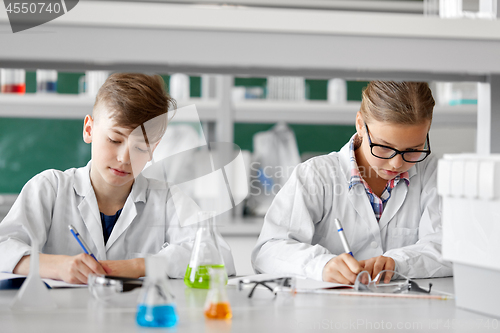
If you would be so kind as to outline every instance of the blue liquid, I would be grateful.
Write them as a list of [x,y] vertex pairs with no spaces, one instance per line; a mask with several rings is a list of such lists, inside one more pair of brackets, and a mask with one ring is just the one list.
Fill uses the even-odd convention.
[[44,82],[39,82],[37,87],[37,91],[40,92],[57,92],[57,82],[46,81]]
[[144,327],[171,327],[176,325],[178,321],[178,317],[174,305],[166,305],[150,306],[142,304],[138,304],[136,320],[137,324]]

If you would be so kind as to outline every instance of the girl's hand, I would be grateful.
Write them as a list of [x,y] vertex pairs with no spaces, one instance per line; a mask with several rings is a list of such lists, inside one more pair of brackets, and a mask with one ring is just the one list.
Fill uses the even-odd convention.
[[330,282],[345,284],[354,284],[358,273],[363,270],[363,266],[353,257],[349,253],[344,253],[332,259],[324,266],[323,272],[323,281]]
[[[392,258],[383,256],[377,256],[379,257],[374,257],[367,260],[363,260],[358,263],[363,266],[363,270],[368,271],[373,279],[383,270],[389,270],[394,271],[395,267],[395,262]],[[386,274],[384,281],[385,283],[389,283],[392,277],[392,274]]]

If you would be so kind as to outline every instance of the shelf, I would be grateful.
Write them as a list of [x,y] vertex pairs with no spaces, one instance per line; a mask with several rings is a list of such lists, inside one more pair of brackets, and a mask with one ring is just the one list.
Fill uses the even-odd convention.
[[[281,0],[230,0],[231,5],[236,6],[263,7],[286,8],[333,10],[353,11],[374,12],[389,12],[423,14],[423,2],[417,1],[385,0],[372,1],[368,0],[337,0],[333,1],[315,0],[289,0],[285,1]],[[188,0],[183,3],[191,3],[211,5],[218,4],[226,5],[228,1],[214,0]],[[161,0],[165,3],[175,3],[179,0]]]
[[[259,100],[235,101],[232,107],[234,111],[234,122],[245,123],[274,123],[280,121],[284,121],[288,123],[336,125],[354,125],[356,113],[360,107],[360,102],[350,102],[334,105],[324,101],[281,101]],[[60,94],[56,95],[29,94],[23,95],[16,95],[0,94],[0,117],[39,118],[82,119],[91,112],[95,100],[86,96]],[[438,106],[435,108],[433,125],[467,125],[476,126],[477,120],[477,105],[460,105],[458,106]],[[193,98],[187,101],[178,102],[178,108],[194,104],[202,121],[216,122],[219,104],[217,100],[205,100]],[[184,116],[180,110],[175,116],[175,121],[196,121]]]
[[235,74],[255,75],[289,75],[316,78],[342,77],[356,79],[411,79],[452,81],[457,80],[486,82],[489,74],[500,73],[498,54],[500,47],[500,20],[443,19],[410,14],[369,13],[326,10],[309,10],[274,8],[254,8],[238,6],[217,6],[118,1],[80,1],[76,7],[66,14],[52,21],[24,32],[12,34],[6,12],[0,10],[0,32],[3,36],[0,51],[0,67],[27,68],[49,68],[78,71],[93,69],[132,71]]
[[434,107],[432,127],[439,126],[445,127],[448,126],[464,126],[477,127],[478,108],[477,105],[463,105],[447,106],[439,105]]
[[91,114],[93,106],[94,100],[85,96],[56,94],[58,95],[38,94],[15,95],[5,94],[0,94],[0,117],[7,117],[32,118],[51,118],[74,119],[83,119],[87,114]]
[[[436,108],[434,125],[447,126],[477,124],[477,145],[481,151],[496,151],[500,145],[500,114],[490,111],[499,109],[500,99],[494,98],[500,87],[500,20],[444,19],[411,14],[372,13],[327,10],[274,8],[121,1],[81,1],[75,8],[61,17],[26,31],[13,34],[6,13],[0,10],[0,32],[2,39],[0,50],[0,67],[34,69],[46,68],[67,71],[99,70],[199,74],[221,74],[224,94],[218,102],[196,102],[201,119],[216,122],[214,137],[221,141],[234,141],[233,122],[278,122],[329,124],[354,124],[355,103],[337,107],[325,104],[307,103],[303,105],[272,105],[265,101],[230,104],[230,82],[234,75],[260,77],[289,75],[318,79],[343,78],[357,80],[373,80],[465,81],[485,83],[479,86],[480,112],[474,107]],[[80,118],[89,111],[90,104],[74,102],[69,110],[63,107],[46,113],[42,117],[52,117]],[[40,116],[36,105],[26,106],[23,112],[13,114],[15,107],[7,109],[0,102],[0,116]]]
[[250,100],[234,103],[234,108],[235,112],[234,119],[235,122],[251,123],[272,123],[280,121],[284,121],[288,123],[315,124],[339,124],[350,125],[354,124],[356,113],[359,110],[360,102],[350,102],[345,104],[335,105],[322,101],[270,101],[264,100],[258,101]]
[[[262,100],[260,101],[247,101],[234,103],[235,115],[234,122],[261,123],[271,123],[282,121],[289,123],[308,124],[341,125],[354,125],[356,114],[360,108],[360,102],[348,102],[344,104],[332,104],[322,101],[305,101],[301,102],[283,101],[270,101]],[[477,105],[440,106],[435,106],[433,118],[433,126],[452,125],[461,125],[476,126],[477,122]]]
[[[95,99],[87,96],[56,94],[32,94],[18,95],[0,94],[0,117],[37,118],[83,119],[87,114],[91,115]],[[195,104],[201,120],[206,121],[215,121],[217,110],[219,103],[216,101],[206,101],[198,99],[192,99],[188,101],[177,103],[179,109],[187,105]],[[176,121],[190,121],[194,120],[187,117],[183,117],[182,113],[178,112],[175,116]]]

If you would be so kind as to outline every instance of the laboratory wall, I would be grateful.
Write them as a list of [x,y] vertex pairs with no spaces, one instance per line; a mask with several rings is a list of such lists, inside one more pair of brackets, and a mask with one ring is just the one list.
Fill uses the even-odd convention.
[[[0,118],[0,193],[17,194],[28,180],[36,174],[46,169],[53,168],[63,170],[72,167],[84,166],[90,158],[90,145],[85,144],[82,139],[82,130],[83,120],[11,118]],[[295,134],[300,154],[303,160],[315,155],[326,153],[340,149],[356,131],[354,125],[320,125],[290,124]],[[475,148],[476,124],[447,127],[441,124],[433,127],[430,134],[433,153],[440,157],[445,153],[473,152]],[[252,140],[254,133],[270,129],[275,124],[249,123],[236,123],[234,127],[234,141],[242,149],[252,151]],[[85,73],[58,73],[58,94],[76,94],[79,90],[79,79]],[[327,100],[327,80],[306,80],[306,98],[310,100]],[[368,82],[362,81],[347,81],[347,101],[357,101],[361,100],[361,92]],[[235,86],[258,87],[265,89],[266,78],[235,78]],[[195,97],[201,96],[201,77],[190,77],[190,96]],[[26,93],[36,92],[36,80],[34,72],[26,72]],[[163,79],[168,82],[169,76],[164,74]]]

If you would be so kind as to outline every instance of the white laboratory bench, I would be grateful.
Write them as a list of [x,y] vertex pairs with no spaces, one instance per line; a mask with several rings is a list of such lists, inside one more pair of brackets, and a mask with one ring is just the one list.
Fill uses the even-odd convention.
[[[456,308],[454,300],[447,300],[343,296],[328,294],[298,294],[290,298],[280,295],[274,299],[247,299],[248,291],[239,292],[234,286],[228,286],[227,290],[233,313],[233,319],[226,321],[204,319],[203,309],[207,290],[186,288],[182,280],[169,280],[176,301],[179,317],[179,323],[175,329],[161,330],[162,332],[274,332],[354,331],[359,332],[378,331],[457,332],[500,331],[498,319]],[[14,312],[8,307],[18,290],[0,290],[0,319],[2,333],[19,332],[73,332],[109,332],[156,332],[160,330],[139,328],[135,322],[135,309],[138,289],[123,296],[122,300],[113,305],[101,303],[93,298],[85,288],[79,289],[50,289],[50,294],[57,304],[58,308],[52,311],[38,312]],[[453,278],[432,279],[433,289],[453,293]],[[420,286],[427,286],[427,280],[417,280]]]

